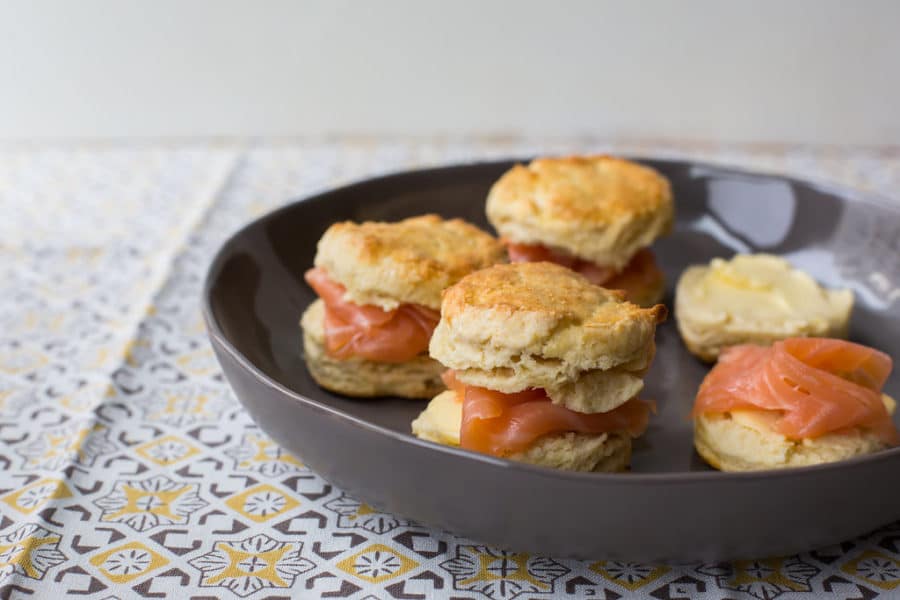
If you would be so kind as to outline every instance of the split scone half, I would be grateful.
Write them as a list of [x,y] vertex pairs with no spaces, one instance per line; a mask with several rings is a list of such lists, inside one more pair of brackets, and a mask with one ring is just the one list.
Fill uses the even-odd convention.
[[606,156],[573,156],[557,158],[539,158],[526,165],[517,165],[505,173],[490,189],[486,206],[487,217],[507,245],[511,262],[550,261],[581,273],[596,285],[625,291],[627,299],[647,308],[662,300],[665,285],[664,277],[648,247],[659,237],[668,233],[672,226],[674,210],[671,188],[667,179],[653,169],[627,160]]
[[427,355],[428,343],[439,318],[442,291],[471,272],[505,260],[503,245],[487,233],[459,219],[445,220],[435,215],[425,215],[394,223],[372,222],[343,222],[332,225],[319,240],[314,268],[306,273],[306,280],[320,297],[305,310],[301,320],[305,361],[312,376],[323,387],[345,395],[361,397],[390,396],[429,398],[445,388],[441,381],[442,366]]
[[632,439],[644,431],[652,406],[637,398],[655,351],[654,337],[657,324],[666,318],[665,307],[642,308],[623,300],[621,293],[595,286],[582,276],[556,264],[541,262],[498,265],[469,275],[444,292],[439,323],[430,341],[430,354],[449,369],[443,376],[450,390],[437,396],[411,426],[417,437],[506,458],[562,469],[585,471],[620,471],[629,465]]
[[892,368],[891,358],[875,349],[841,340],[821,338],[791,338],[768,346],[742,345],[728,348],[701,384],[693,411],[695,448],[702,458],[715,468],[726,471],[745,471],[814,465],[842,460],[877,451],[898,444],[900,437],[891,416],[896,403],[881,390]]
[[766,254],[737,255],[730,260],[716,258],[708,265],[690,266],[680,277],[676,290],[675,313],[678,329],[688,350],[703,360],[714,361],[725,347],[742,344],[766,345],[791,337],[821,337],[846,338],[854,300],[851,290],[826,290],[807,274],[780,257]]

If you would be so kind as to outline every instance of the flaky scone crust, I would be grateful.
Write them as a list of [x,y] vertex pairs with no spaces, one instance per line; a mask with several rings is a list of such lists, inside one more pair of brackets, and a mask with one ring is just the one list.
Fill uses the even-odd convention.
[[[575,385],[584,375],[591,386],[608,385],[591,372],[616,370],[640,377],[649,365],[655,351],[654,338],[656,325],[665,318],[666,310],[662,305],[644,308],[622,300],[621,293],[594,286],[579,274],[558,265],[542,262],[498,265],[473,273],[444,292],[441,319],[432,337],[429,350],[432,357],[456,371],[461,380],[507,393],[531,387],[545,388],[553,400],[566,404],[565,400],[554,396],[554,389]],[[582,399],[585,395],[569,389],[569,397]],[[573,410],[585,411],[583,406],[571,406]],[[633,385],[622,379],[622,385]]]
[[332,279],[345,287],[347,299],[358,304],[376,305],[391,311],[404,303],[419,304],[436,310],[440,308],[441,292],[470,272],[507,260],[503,245],[491,235],[460,219],[445,220],[436,215],[429,214],[392,223],[376,222],[341,222],[330,226],[318,243],[315,265],[324,268]]
[[571,156],[556,158],[539,158],[526,165],[517,165],[505,173],[493,186],[488,194],[486,210],[489,221],[502,236],[514,242],[544,245],[601,265],[621,269],[639,249],[649,246],[655,239],[671,230],[674,212],[671,187],[667,179],[651,168],[626,160],[608,156]]

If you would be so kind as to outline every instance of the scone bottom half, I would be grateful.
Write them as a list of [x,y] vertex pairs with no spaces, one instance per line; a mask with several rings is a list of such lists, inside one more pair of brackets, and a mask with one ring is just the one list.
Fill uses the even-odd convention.
[[372,361],[359,358],[337,359],[329,355],[325,347],[324,318],[324,301],[316,300],[305,311],[301,320],[304,358],[310,374],[321,387],[343,395],[361,398],[392,396],[415,399],[428,399],[446,389],[440,377],[445,368],[426,354],[421,354],[405,362],[395,363]]
[[413,424],[413,433],[422,438],[496,456],[555,468],[584,471],[622,470],[629,464],[632,438],[642,434],[652,407],[637,398],[654,354],[655,325],[665,317],[665,307],[643,309],[623,300],[620,294],[593,285],[582,276],[556,264],[540,262],[499,265],[471,274],[444,292],[441,318],[430,345],[430,354],[449,369],[443,376],[450,390],[439,394]]
[[[556,469],[587,472],[620,472],[629,470],[632,447],[632,435],[624,430],[593,434],[562,431],[540,436],[523,449],[505,453],[491,453],[502,458]],[[412,433],[421,439],[457,447],[461,445],[460,433],[463,420],[463,401],[455,390],[447,390],[434,397],[423,412],[412,423]]]
[[[708,414],[700,415],[694,419],[694,445],[697,452],[706,463],[718,470],[732,472],[752,471],[809,466],[835,462],[873,453],[891,447],[872,432],[861,429],[824,435],[819,437],[796,440],[788,438],[772,430],[773,415],[760,411],[737,411],[732,413]],[[893,400],[889,399],[886,403],[893,405]]]

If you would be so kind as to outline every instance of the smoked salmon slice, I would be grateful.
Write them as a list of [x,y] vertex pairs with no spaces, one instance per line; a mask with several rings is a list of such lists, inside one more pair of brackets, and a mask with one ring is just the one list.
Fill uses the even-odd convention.
[[774,426],[775,431],[791,439],[815,438],[826,434],[859,427],[871,430],[884,442],[893,445],[900,443],[900,436],[881,398],[881,390],[892,368],[890,356],[871,348],[843,340],[816,338],[791,338],[767,347],[744,345],[727,348],[701,385],[694,405],[693,416],[708,413],[721,413],[742,409],[777,411],[780,415]]
[[594,284],[611,289],[617,289],[625,291],[628,298],[636,297],[644,289],[658,284],[663,275],[656,263],[652,251],[646,248],[638,251],[627,265],[620,271],[606,267],[539,245],[513,243],[504,239],[511,262],[552,262],[568,268],[581,274]]
[[616,270],[609,267],[603,267],[565,253],[554,250],[539,244],[524,244],[516,243],[503,239],[511,262],[551,262],[565,267],[580,273],[596,285],[602,285],[616,274]]
[[377,306],[356,304],[343,298],[346,290],[342,285],[332,280],[323,268],[314,268],[306,272],[305,279],[325,303],[325,347],[328,355],[341,360],[358,357],[373,361],[391,363],[406,362],[427,350],[431,335],[440,318],[439,313],[426,307],[412,304],[404,304],[392,311],[386,311]]
[[625,268],[602,284],[603,287],[624,291],[629,299],[638,297],[644,290],[662,285],[663,274],[656,262],[652,251],[646,248],[637,252]]
[[498,456],[505,456],[525,450],[541,437],[548,434],[570,432],[595,434],[625,431],[634,437],[643,433],[647,425],[652,404],[634,398],[610,412],[589,414],[577,413],[557,404],[553,404],[542,389],[533,389],[511,394],[507,394],[475,386],[465,385],[457,380],[453,371],[448,371],[443,375],[444,382],[462,398],[462,424],[460,432],[460,447]]

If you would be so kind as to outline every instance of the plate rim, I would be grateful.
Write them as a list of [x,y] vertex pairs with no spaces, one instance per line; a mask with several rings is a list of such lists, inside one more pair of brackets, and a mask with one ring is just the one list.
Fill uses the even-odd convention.
[[[461,459],[478,461],[502,468],[517,470],[547,478],[581,480],[588,482],[622,484],[669,483],[707,484],[711,482],[732,483],[787,477],[811,477],[827,471],[849,469],[861,464],[872,464],[900,458],[900,446],[839,461],[808,466],[740,472],[726,472],[713,469],[708,471],[662,472],[588,473],[562,470],[505,459],[425,440],[378,425],[335,408],[324,402],[303,395],[270,378],[233,345],[221,329],[212,309],[211,294],[214,281],[232,247],[250,231],[257,228],[304,203],[324,200],[332,194],[402,176],[421,175],[461,169],[527,163],[533,157],[512,157],[504,159],[477,160],[393,171],[353,180],[340,186],[326,188],[292,200],[250,221],[233,232],[218,248],[208,266],[202,287],[201,310],[212,345],[226,351],[234,361],[260,383],[316,411],[340,418],[355,426],[389,437],[398,442],[427,450],[446,453]],[[839,196],[847,201],[868,204],[893,212],[900,223],[900,203],[878,193],[850,187],[839,183],[772,172],[755,170],[707,161],[697,161],[686,158],[657,157],[624,153],[618,156],[641,163],[670,163],[684,166],[706,168],[735,175],[770,178],[799,184]]]

